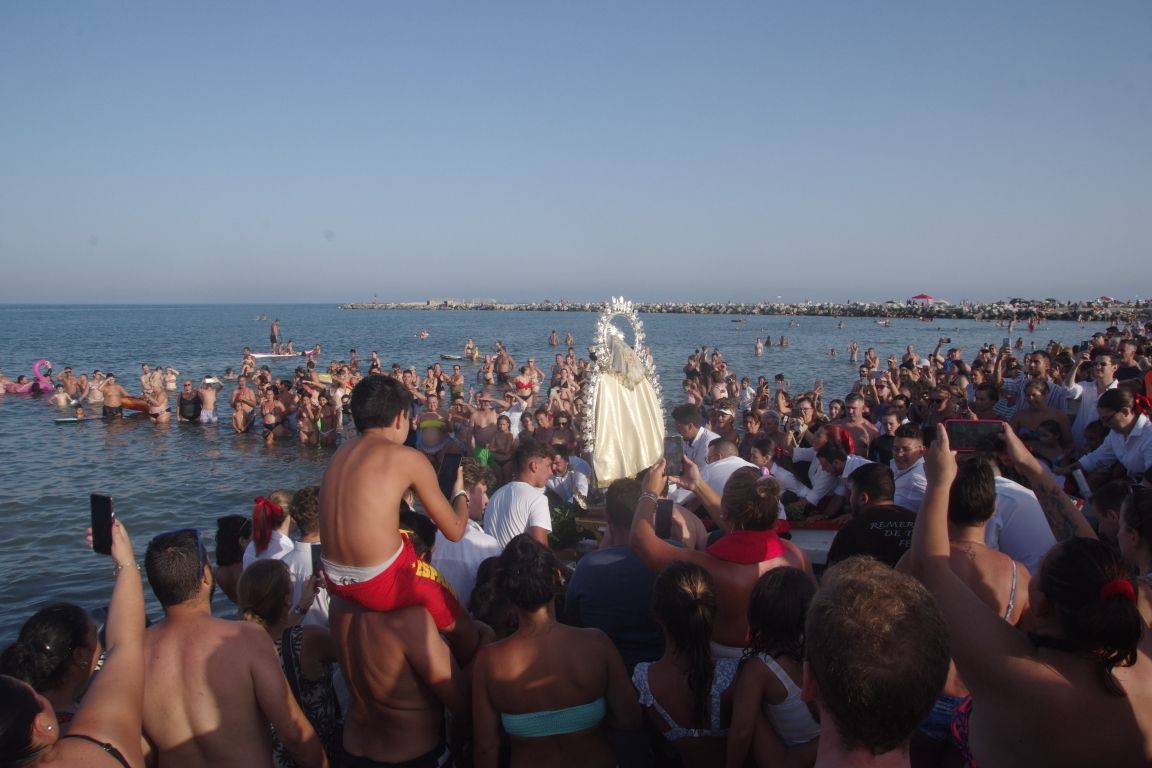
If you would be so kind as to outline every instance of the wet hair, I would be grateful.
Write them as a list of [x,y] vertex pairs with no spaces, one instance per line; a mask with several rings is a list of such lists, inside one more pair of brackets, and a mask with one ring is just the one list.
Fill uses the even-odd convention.
[[363,378],[353,389],[350,402],[353,421],[358,432],[362,433],[369,429],[393,426],[399,415],[408,413],[412,404],[412,395],[400,382],[392,378],[371,376]]
[[558,590],[557,561],[551,550],[542,545],[528,534],[519,534],[510,541],[499,557],[499,567],[495,578],[497,588],[515,608],[527,611],[535,610],[553,600]]
[[847,480],[857,491],[868,494],[870,502],[889,501],[893,499],[895,494],[895,486],[892,472],[888,465],[877,463],[869,463],[856,468],[849,474]]
[[774,478],[762,476],[759,467],[741,467],[730,476],[723,490],[721,504],[728,514],[736,529],[751,530],[771,530],[775,524],[779,513],[780,486]]
[[0,674],[0,766],[15,768],[33,765],[48,746],[34,746],[32,739],[33,724],[36,717],[43,709],[30,688],[18,679],[7,675]]
[[1107,390],[1101,395],[1097,401],[1097,408],[1101,408],[1113,411],[1118,411],[1124,408],[1134,409],[1135,403],[1131,390],[1119,387]]
[[284,490],[276,490],[267,498],[261,496],[255,499],[252,514],[252,539],[256,553],[259,555],[267,550],[272,534],[283,522],[287,516],[293,492]]
[[768,571],[757,580],[751,593],[747,612],[750,636],[749,644],[744,653],[741,664],[759,653],[766,653],[775,657],[790,655],[799,661],[803,659],[805,622],[808,610],[816,590],[816,584],[812,578],[802,571],[791,567],[777,567]]
[[934,704],[946,680],[950,659],[947,627],[936,601],[918,581],[870,558],[856,556],[830,567],[810,606],[805,625],[805,656],[818,689],[817,700],[834,722],[845,750],[864,749],[876,756],[904,746]]
[[207,561],[202,542],[197,546],[196,534],[188,529],[158,535],[149,543],[145,556],[145,569],[150,586],[159,603],[164,607],[181,604],[193,598],[199,590],[203,576],[202,563]]
[[955,525],[969,527],[985,523],[995,513],[996,497],[995,474],[986,460],[959,461],[956,477],[949,492],[948,520]]
[[283,617],[287,609],[285,600],[292,594],[293,588],[291,576],[288,565],[281,560],[265,558],[256,561],[244,570],[237,585],[237,604],[244,619],[267,627],[275,626]]
[[628,478],[620,478],[612,482],[607,489],[605,494],[606,516],[611,526],[627,530],[631,527],[636,507],[639,501],[642,491],[642,487],[639,480]]
[[831,463],[838,461],[842,463],[847,461],[847,454],[840,445],[833,442],[828,442],[819,449],[816,454],[818,458],[822,458]]
[[65,683],[72,668],[72,650],[89,648],[89,638],[92,622],[85,610],[74,604],[59,602],[47,606],[36,612],[22,625],[17,640],[6,648],[0,656],[0,673],[22,680],[40,693],[58,688]]
[[418,557],[423,558],[434,548],[437,528],[434,522],[425,515],[410,509],[402,508],[399,514],[399,526],[402,531],[406,531],[412,534],[408,537]]
[[514,453],[514,464],[518,471],[523,471],[531,459],[542,459],[550,461],[553,455],[553,448],[546,443],[529,439],[522,440]]
[[301,488],[293,494],[290,505],[289,513],[301,535],[310,535],[318,529],[319,521],[319,486],[313,485]]
[[702,566],[685,561],[676,561],[665,568],[657,577],[653,586],[652,609],[654,617],[663,627],[670,641],[689,658],[687,684],[693,699],[693,724],[704,726],[709,722],[709,705],[714,667],[710,645],[710,640],[717,609],[714,578]]
[[923,428],[918,424],[909,422],[900,425],[895,432],[893,437],[898,438],[913,439],[923,443],[924,439]]
[[244,548],[240,542],[240,538],[251,539],[251,518],[243,515],[228,515],[217,518],[216,545],[216,561],[218,566],[234,565],[242,562]]
[[1101,587],[1113,581],[1128,578],[1128,569],[1118,553],[1099,540],[1076,537],[1057,544],[1043,560],[1039,575],[1039,589],[1052,605],[1061,629],[1060,647],[1072,652],[1089,655],[1099,661],[1101,682],[1110,693],[1123,697],[1124,691],[1111,672],[1117,666],[1131,666],[1137,660],[1137,648],[1142,635],[1143,621],[1135,601],[1120,594],[1101,599]]
[[676,424],[688,424],[699,425],[701,418],[701,411],[698,405],[692,404],[682,404],[674,408],[672,412],[672,417]]
[[518,626],[518,617],[513,607],[497,587],[495,577],[499,567],[499,557],[494,556],[485,559],[479,565],[473,590],[469,598],[468,611],[475,618],[492,627],[498,639],[506,637],[514,632]]

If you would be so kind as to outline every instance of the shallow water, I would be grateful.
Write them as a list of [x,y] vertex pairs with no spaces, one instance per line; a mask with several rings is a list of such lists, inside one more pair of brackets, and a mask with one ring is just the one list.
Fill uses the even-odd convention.
[[[329,451],[285,442],[267,447],[256,433],[237,436],[230,431],[226,402],[229,389],[221,394],[220,426],[184,424],[152,425],[146,419],[57,425],[52,419],[62,415],[40,398],[0,394],[0,514],[7,527],[0,551],[10,576],[6,598],[0,605],[0,641],[11,639],[26,616],[48,601],[66,599],[92,608],[105,603],[112,584],[110,561],[91,554],[84,541],[90,492],[113,495],[117,513],[131,533],[140,557],[150,536],[174,528],[200,526],[210,541],[217,516],[249,513],[254,496],[319,482]],[[317,342],[324,345],[321,365],[355,347],[364,361],[375,348],[385,363],[415,364],[421,372],[443,353],[460,354],[469,335],[487,352],[499,337],[520,364],[531,354],[546,371],[556,350],[547,345],[549,330],[574,333],[578,352],[584,355],[598,319],[591,313],[427,311],[342,311],[330,305],[241,306],[0,306],[0,366],[11,377],[28,372],[36,358],[49,358],[58,373],[68,364],[77,372],[99,369],[116,372],[124,388],[138,393],[139,364],[170,365],[192,380],[239,366],[242,347],[266,348],[269,321],[255,321],[258,314],[281,318],[285,339],[294,338],[298,350]],[[739,323],[724,315],[649,315],[641,318],[658,367],[668,408],[680,401],[680,370],[687,355],[700,345],[719,348],[739,376],[786,374],[794,392],[810,387],[816,377],[825,379],[828,398],[848,393],[857,372],[845,349],[851,340],[876,348],[882,360],[911,343],[926,354],[944,334],[969,357],[983,342],[1000,342],[1005,333],[991,324],[965,320],[936,323],[896,320],[889,329],[868,319],[844,318],[846,327],[838,331],[835,318],[798,318],[798,327],[789,327],[789,317],[755,316]],[[1048,323],[1025,340],[1079,342],[1104,326]],[[774,346],[782,334],[792,341],[788,348],[771,347],[760,359],[754,355],[755,337],[772,336]],[[272,364],[274,373],[290,376],[292,364]],[[431,332],[428,340],[415,337],[421,327]],[[150,599],[150,613],[160,613]],[[465,364],[466,376],[477,369]]]

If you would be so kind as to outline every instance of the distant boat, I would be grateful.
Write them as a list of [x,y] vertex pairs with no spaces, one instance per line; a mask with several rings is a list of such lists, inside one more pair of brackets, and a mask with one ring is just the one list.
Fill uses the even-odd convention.
[[747,318],[742,318],[744,319],[731,319],[730,322],[735,323],[743,323],[747,322]]

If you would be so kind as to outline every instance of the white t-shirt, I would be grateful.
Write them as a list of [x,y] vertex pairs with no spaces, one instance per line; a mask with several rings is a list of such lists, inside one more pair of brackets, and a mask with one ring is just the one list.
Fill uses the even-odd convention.
[[431,558],[431,564],[452,587],[462,605],[466,607],[475,584],[476,574],[481,563],[487,558],[500,555],[502,548],[498,541],[487,534],[477,522],[468,520],[463,538],[456,542],[451,542],[438,530],[436,534],[435,546]]
[[894,503],[913,512],[919,512],[923,502],[927,486],[927,482],[924,467],[924,461],[922,457],[906,470],[899,470],[894,460],[890,461],[890,467],[892,471],[895,485]]
[[518,480],[507,483],[497,490],[490,499],[485,512],[483,528],[485,533],[494,538],[503,549],[511,539],[520,534],[528,532],[530,527],[539,527],[551,532],[552,528],[550,512],[543,488],[537,488],[527,483]]
[[1033,492],[1025,487],[1003,477],[997,477],[995,481],[997,494],[995,513],[985,527],[985,541],[988,546],[998,550],[1026,566],[1032,575],[1036,575],[1044,555],[1055,545],[1056,541],[1042,509]]
[[291,538],[273,530],[266,550],[258,555],[255,549],[255,541],[250,541],[245,549],[242,558],[242,564],[245,569],[259,559],[282,559],[294,550],[294,544]]
[[[312,576],[312,551],[313,543],[308,543],[296,541],[292,551],[285,555],[282,559],[288,566],[292,578],[293,588],[292,606],[299,605],[303,587]],[[327,590],[322,588],[316,595],[312,604],[302,623],[308,625],[328,626],[329,606],[330,600]]]
[[729,456],[700,467],[701,479],[709,485],[718,495],[722,495],[728,479],[739,469],[743,467],[751,467],[759,472],[759,467],[737,456]]
[[546,482],[546,488],[553,491],[566,502],[571,502],[575,494],[579,494],[583,497],[587,498],[589,487],[589,479],[587,475],[577,470],[574,465],[570,465],[568,472],[561,476],[553,475]]

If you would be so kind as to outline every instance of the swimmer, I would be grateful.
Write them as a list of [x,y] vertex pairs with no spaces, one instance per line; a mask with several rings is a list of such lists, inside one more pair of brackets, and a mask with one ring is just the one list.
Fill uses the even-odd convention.
[[207,375],[202,381],[197,390],[201,401],[201,408],[198,420],[203,424],[218,423],[218,417],[216,404],[218,392],[222,389],[222,384],[215,378]]
[[332,456],[321,485],[321,539],[324,543],[323,566],[335,613],[336,599],[347,599],[371,611],[389,611],[413,605],[425,606],[448,641],[460,665],[465,665],[473,658],[481,639],[478,629],[436,570],[416,557],[411,541],[398,530],[401,499],[409,487],[413,488],[428,515],[451,542],[463,538],[468,520],[468,500],[459,471],[454,482],[451,504],[442,495],[433,467],[421,452],[403,445],[409,433],[410,394],[399,382],[387,377],[366,377],[354,388],[351,400],[352,416],[361,438],[346,443]]

